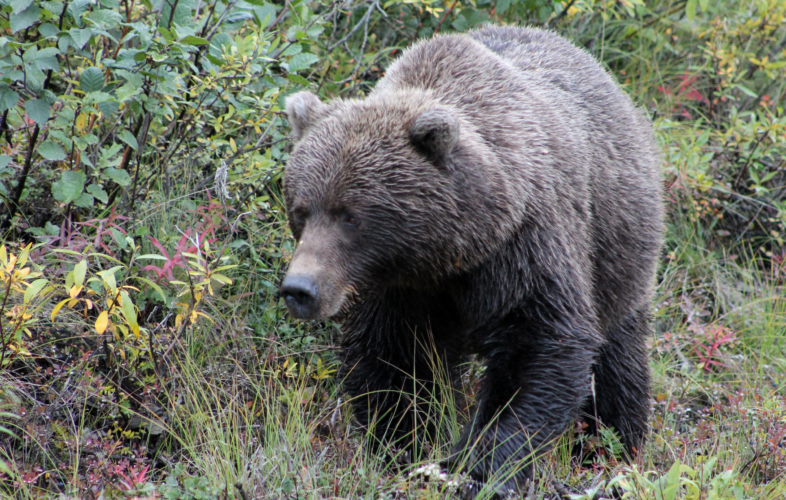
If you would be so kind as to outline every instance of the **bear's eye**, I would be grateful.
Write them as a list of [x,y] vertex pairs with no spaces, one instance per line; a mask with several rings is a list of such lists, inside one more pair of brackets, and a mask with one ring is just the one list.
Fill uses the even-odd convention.
[[346,225],[354,227],[357,227],[360,223],[360,219],[356,216],[352,214],[344,214],[342,217],[342,222]]
[[308,209],[300,207],[301,208],[296,208],[293,212],[293,216],[297,221],[302,222],[308,217],[309,213]]

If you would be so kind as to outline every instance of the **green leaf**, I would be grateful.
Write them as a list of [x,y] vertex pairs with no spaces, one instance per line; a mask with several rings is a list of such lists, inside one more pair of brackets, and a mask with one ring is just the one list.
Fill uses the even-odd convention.
[[129,243],[128,242],[129,237],[128,237],[123,233],[117,229],[111,226],[110,231],[113,239],[123,250],[127,249]]
[[53,37],[58,35],[60,31],[56,25],[49,23],[43,23],[45,24],[39,25],[38,30],[42,37],[46,38]]
[[25,102],[25,109],[29,117],[34,121],[42,128],[46,125],[50,115],[50,104],[44,99],[35,99]]
[[53,105],[57,101],[57,97],[54,93],[49,90],[43,90],[39,95],[40,98],[45,100],[49,105]]
[[134,151],[138,150],[138,144],[136,139],[131,132],[127,130],[123,130],[118,136],[120,140],[129,145]]
[[142,92],[141,87],[127,83],[116,90],[116,97],[119,102],[125,102],[130,98]]
[[688,21],[692,21],[695,17],[696,14],[697,0],[687,0],[685,11]]
[[261,28],[265,28],[276,19],[276,10],[274,6],[268,3],[262,3],[262,5],[257,6],[252,2],[247,2],[255,5],[253,11],[256,17],[258,26]]
[[121,308],[121,312],[137,338],[138,338],[140,333],[137,318],[136,311],[130,297],[124,289],[120,293],[122,301]]
[[665,479],[666,484],[661,486],[666,486],[660,490],[664,500],[675,500],[680,486],[680,461],[676,460],[674,464],[661,480]]
[[84,29],[72,28],[69,32],[70,37],[73,41],[73,45],[80,50],[88,43],[90,39],[93,35],[92,31],[88,28]]
[[9,155],[3,154],[4,155],[0,155],[0,169],[2,169],[6,167],[10,162],[11,161],[11,157]]
[[35,93],[41,93],[46,77],[45,73],[37,68],[33,65],[25,65],[26,70],[25,85],[27,88]]
[[45,141],[38,147],[38,151],[46,160],[55,161],[61,161],[65,159],[66,155],[64,151],[61,146],[57,143],[52,141]]
[[310,28],[306,30],[306,35],[313,40],[317,40],[319,36],[323,33],[325,27],[318,25]]
[[44,1],[40,2],[40,6],[47,11],[50,12],[56,16],[60,16],[63,11],[64,7],[65,7],[63,3],[59,1]]
[[131,182],[131,178],[128,173],[124,170],[112,168],[108,168],[103,170],[103,174],[107,176],[120,186],[125,187],[129,186]]
[[22,54],[22,60],[27,63],[34,61],[36,59],[38,52],[38,46],[34,45],[30,47]]
[[93,10],[83,17],[104,30],[110,30],[114,28],[119,24],[125,20],[121,14],[115,10],[105,9],[98,10]]
[[294,73],[289,73],[286,77],[288,80],[293,82],[304,86],[308,86],[310,84],[308,80],[305,78],[301,76]]
[[63,203],[70,203],[76,200],[82,194],[86,181],[86,177],[83,172],[65,171],[62,175],[60,180],[56,181],[52,186],[52,193],[55,199]]
[[34,52],[30,51],[25,53],[25,57],[29,53],[31,58],[25,60],[33,61],[46,58],[50,58],[59,55],[60,51],[54,47],[49,47]]
[[194,36],[185,36],[180,42],[189,45],[208,45],[209,41],[203,38]]
[[293,44],[288,47],[283,51],[281,52],[280,57],[293,56],[301,53],[303,49],[303,45],[298,43],[297,44]]
[[171,42],[174,38],[170,31],[166,28],[163,26],[158,26],[157,30],[164,38],[167,42]]
[[223,47],[227,46],[227,47],[231,46],[233,42],[231,36],[226,33],[219,33],[214,36],[210,42],[209,51],[210,54],[216,57],[220,57],[223,52]]
[[496,5],[496,9],[495,11],[498,16],[500,16],[505,13],[510,6],[512,2],[512,0],[497,0]]
[[251,12],[239,10],[237,10],[225,17],[225,22],[230,23],[235,23],[244,21],[253,18],[253,14]]
[[140,74],[125,70],[121,69],[115,71],[115,75],[116,75],[126,80],[127,84],[131,85],[134,87],[141,87],[144,82],[144,77]]
[[106,204],[108,201],[108,195],[101,185],[97,184],[92,184],[87,187],[86,191],[103,203]]
[[28,304],[32,299],[36,297],[43,287],[48,284],[48,280],[44,279],[40,279],[33,281],[27,289],[24,294],[24,304]]
[[95,92],[90,92],[83,102],[84,104],[93,103],[99,104],[100,103],[109,101],[113,99],[112,95],[108,93],[100,91],[93,91]]
[[208,60],[208,61],[217,66],[221,66],[224,64],[222,60],[217,57],[214,56],[207,52],[206,56]]
[[83,286],[86,275],[87,267],[87,261],[84,259],[77,263],[73,269],[74,275],[74,284],[77,286]]
[[703,13],[706,13],[709,4],[709,0],[699,0],[699,4]]
[[747,87],[744,86],[740,84],[735,84],[731,86],[735,88],[736,88],[744,93],[749,96],[754,98],[758,98],[758,95],[753,91]]
[[288,71],[291,73],[306,69],[318,61],[319,57],[314,54],[306,53],[302,53],[296,55],[291,58],[288,64]]
[[10,25],[12,33],[16,33],[33,25],[38,19],[40,12],[39,6],[31,3],[23,12],[17,13],[12,13],[10,17]]
[[11,5],[13,13],[19,13],[23,11],[29,7],[33,2],[33,0],[11,0],[9,4]]
[[135,278],[152,287],[160,296],[163,302],[166,303],[166,296],[163,291],[161,287],[152,281],[146,278],[140,277],[139,276]]
[[19,100],[19,95],[17,92],[13,91],[5,85],[0,86],[0,113],[4,112],[15,107]]
[[98,103],[98,107],[101,112],[104,116],[104,117],[108,117],[118,111],[119,107],[119,103],[114,101],[107,101]]
[[168,258],[160,255],[154,254],[146,254],[137,256],[136,257],[137,260],[142,259],[149,259],[166,261],[169,260]]
[[67,11],[71,16],[74,21],[80,26],[84,26],[84,22],[80,17],[86,12],[93,0],[74,0],[68,4]]
[[63,131],[59,130],[50,130],[50,137],[57,139],[64,145],[67,150],[71,150],[73,146],[73,142]]
[[83,71],[80,77],[80,87],[85,92],[93,92],[101,90],[104,86],[104,73],[98,68],[93,66],[88,68]]
[[75,206],[85,208],[89,208],[93,206],[94,202],[94,198],[91,194],[83,193],[74,201]]
[[41,57],[36,60],[33,65],[38,69],[42,71],[49,70],[60,71],[59,62],[55,56],[51,56],[47,57]]

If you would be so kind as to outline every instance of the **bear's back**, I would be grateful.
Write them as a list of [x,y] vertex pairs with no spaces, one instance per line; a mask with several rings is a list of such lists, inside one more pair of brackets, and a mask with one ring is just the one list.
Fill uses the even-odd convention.
[[653,281],[663,228],[659,155],[649,121],[591,55],[555,34],[535,28],[488,27],[465,35],[443,35],[416,44],[394,63],[369,98],[392,92],[426,92],[441,103],[458,108],[499,158],[499,169],[508,179],[512,200],[535,199],[536,206],[522,204],[523,213],[556,207],[557,223],[571,233],[579,254],[582,239],[589,246],[599,315],[610,318],[646,299]]

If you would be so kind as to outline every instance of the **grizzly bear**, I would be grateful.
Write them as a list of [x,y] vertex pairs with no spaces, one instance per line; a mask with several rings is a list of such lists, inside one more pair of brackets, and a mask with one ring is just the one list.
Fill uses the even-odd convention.
[[[297,245],[280,291],[291,314],[300,319],[334,319],[342,326],[343,367],[340,374],[358,419],[381,441],[412,447],[433,433],[434,421],[425,402],[445,386],[459,388],[460,367],[472,353],[485,363],[476,406],[445,466],[465,469],[478,481],[490,481],[498,491],[521,488],[533,473],[532,461],[579,418],[596,431],[597,421],[616,430],[629,457],[642,447],[647,431],[649,407],[649,369],[645,339],[650,329],[650,305],[663,228],[659,156],[649,121],[591,56],[553,33],[530,28],[488,27],[464,35],[438,35],[408,48],[365,100],[338,100],[326,105],[308,91],[287,98],[286,109],[295,143],[285,174],[284,193],[290,226]],[[449,385],[438,379],[437,370],[447,370]]]

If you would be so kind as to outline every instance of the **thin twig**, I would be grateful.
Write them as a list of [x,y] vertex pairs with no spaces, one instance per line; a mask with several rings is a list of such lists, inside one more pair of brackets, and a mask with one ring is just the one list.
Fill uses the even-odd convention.
[[28,149],[23,169],[17,184],[15,191],[8,204],[8,212],[5,219],[0,227],[0,231],[9,226],[15,210],[19,205],[20,199],[26,184],[26,181],[30,172],[32,163],[32,158],[36,150],[36,145],[40,130],[39,124],[36,124],[33,132],[28,144]]
[[[569,2],[558,15],[554,19],[553,21],[556,25],[563,18],[564,18],[568,11],[573,5],[576,1],[577,0],[570,0]],[[547,28],[549,24],[548,20],[545,25]]]
[[440,29],[447,17],[451,14],[455,7],[458,2],[458,0],[454,0],[453,2],[448,9],[443,15],[435,29],[435,34],[439,33]]
[[739,187],[739,184],[743,176],[747,173],[754,154],[763,140],[768,135],[770,130],[768,129],[761,133],[758,138],[756,142],[750,152],[746,161],[746,162],[737,177],[734,183],[734,188],[736,191]]

